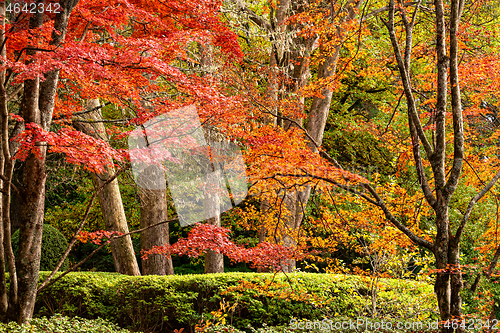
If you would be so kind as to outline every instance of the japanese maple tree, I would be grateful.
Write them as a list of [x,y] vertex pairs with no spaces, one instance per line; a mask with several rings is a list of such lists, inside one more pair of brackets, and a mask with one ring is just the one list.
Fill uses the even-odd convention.
[[[46,176],[45,160],[48,153],[65,154],[68,163],[79,164],[98,175],[108,167],[119,167],[118,172],[106,181],[111,181],[122,169],[128,154],[113,148],[103,140],[82,133],[72,128],[72,123],[85,120],[78,116],[93,111],[86,109],[86,100],[99,99],[105,104],[113,103],[122,113],[112,122],[136,125],[177,107],[194,103],[198,105],[201,118],[216,124],[229,111],[235,111],[238,101],[221,94],[216,76],[196,76],[189,68],[197,64],[189,55],[189,47],[198,44],[213,45],[224,61],[237,60],[241,54],[234,36],[219,19],[219,1],[138,1],[62,0],[58,1],[26,1],[26,6],[2,2],[0,6],[0,42],[1,52],[0,93],[2,137],[2,157],[0,163],[2,186],[2,210],[0,236],[0,319],[5,320],[27,321],[32,316],[37,287],[44,208],[44,192]],[[14,258],[10,242],[11,227],[10,210],[12,190],[19,196],[20,248],[18,256]],[[23,163],[21,180],[17,185],[13,184],[12,176],[16,160]],[[239,121],[244,115],[232,112],[229,123]],[[9,269],[9,291],[6,283],[4,266]],[[146,108],[144,101],[153,106]]]

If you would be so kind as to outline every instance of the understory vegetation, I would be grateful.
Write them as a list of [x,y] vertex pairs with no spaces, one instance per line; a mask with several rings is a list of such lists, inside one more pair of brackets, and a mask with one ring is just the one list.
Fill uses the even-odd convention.
[[[288,274],[232,273],[197,275],[131,277],[115,273],[93,272],[70,273],[40,293],[35,308],[35,317],[50,317],[56,314],[64,316],[91,319],[104,318],[124,328],[144,332],[171,332],[182,329],[186,332],[205,329],[213,332],[215,326],[226,324],[241,330],[259,329],[278,326],[290,328],[291,320],[321,321],[328,318],[338,320],[365,318],[375,318],[402,322],[413,321],[429,322],[438,319],[435,297],[431,286],[423,282],[388,279],[381,279],[376,282],[378,291],[375,309],[372,302],[371,291],[375,282],[369,277],[335,274],[295,273]],[[49,273],[42,272],[41,279]]]

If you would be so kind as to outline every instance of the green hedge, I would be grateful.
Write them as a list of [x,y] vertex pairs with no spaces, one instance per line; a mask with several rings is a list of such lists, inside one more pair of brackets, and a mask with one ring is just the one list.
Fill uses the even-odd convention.
[[[44,224],[43,228],[41,249],[40,270],[52,271],[55,267],[68,247],[68,242],[64,236],[60,231],[49,224]],[[12,236],[12,247],[15,255],[17,256],[19,239],[19,230],[16,230]],[[67,258],[61,267],[62,272],[68,269],[68,262]]]
[[[218,310],[221,316],[225,316],[226,323],[240,329],[246,329],[250,326],[255,327],[288,325],[292,318],[311,320],[319,320],[341,316],[354,318],[370,315],[371,300],[368,294],[370,280],[355,276],[303,273],[285,275],[281,274],[235,273],[196,275],[131,277],[114,273],[84,272],[69,274],[52,286],[41,292],[37,300],[35,312],[37,316],[48,316],[58,313],[68,316],[78,316],[88,318],[102,317],[130,329],[148,332],[171,332],[175,329],[185,328],[188,332],[195,326],[209,321],[215,324]],[[392,280],[382,279],[379,283],[377,314],[380,318],[427,320],[437,318],[435,299],[431,286],[414,281]],[[248,287],[232,290],[241,283],[252,284],[252,288]],[[220,310],[223,303],[227,310]],[[41,279],[48,273],[42,272]]]
[[58,315],[50,318],[36,318],[32,320],[27,324],[19,325],[15,322],[11,322],[7,324],[0,323],[0,333],[48,333],[46,332],[55,333],[130,333],[130,331],[120,328],[116,325],[102,319],[90,320],[76,317],[74,318],[69,318]]

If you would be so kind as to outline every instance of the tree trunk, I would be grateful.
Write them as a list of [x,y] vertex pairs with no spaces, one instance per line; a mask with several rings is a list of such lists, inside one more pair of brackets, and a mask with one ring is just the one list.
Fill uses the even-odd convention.
[[[14,310],[17,303],[17,277],[15,265],[15,260],[11,245],[11,223],[10,214],[11,192],[11,185],[14,162],[11,158],[12,154],[9,142],[9,111],[7,105],[7,93],[5,85],[6,75],[6,70],[0,71],[0,126],[1,130],[0,141],[1,145],[0,164],[0,172],[4,178],[0,182],[1,189],[0,196],[1,200],[0,209],[0,311],[0,320],[4,321],[9,320],[17,320]],[[5,25],[6,3],[2,2],[0,5],[1,26],[0,27],[0,45],[4,45],[5,41]],[[8,297],[9,292],[6,282],[6,267],[8,268],[10,281],[10,297]],[[6,57],[6,49],[4,46],[0,51],[1,57]]]
[[[46,146],[36,147],[38,157],[31,152],[26,159],[23,171],[23,184],[19,217],[20,222],[19,237],[19,251],[16,261],[16,266],[18,287],[17,304],[12,304],[16,316],[15,320],[21,323],[31,318],[33,312],[36,295],[36,287],[38,280],[44,209],[45,182],[46,178],[45,165]],[[33,123],[41,125],[41,111],[38,106],[40,97],[40,80],[37,78],[24,81],[24,92],[21,108],[22,116],[26,123]],[[37,28],[43,24],[43,15],[37,14],[30,17],[29,28]],[[34,55],[34,51],[29,52]]]
[[462,318],[462,304],[461,291],[464,285],[462,275],[460,263],[460,248],[459,243],[454,245],[454,241],[450,241],[449,252],[449,258],[451,267],[450,278],[450,286],[451,290],[450,301],[450,313],[453,318]]
[[[210,250],[208,250],[205,256],[204,273],[224,273],[224,258],[223,254]],[[213,209],[217,211],[214,217],[207,219],[207,223],[217,226],[221,227],[220,212],[218,201],[213,198],[209,198],[205,200],[205,209]]]
[[[24,166],[20,213],[19,253],[15,264],[17,272],[17,295],[12,291],[9,299],[9,312],[15,314],[16,319],[20,324],[30,319],[33,315],[39,271],[43,221],[44,213],[45,185],[46,177],[45,166],[46,146],[40,145],[35,148],[37,152],[36,156],[32,151],[27,157]],[[45,73],[45,79],[42,84],[39,78],[24,81],[24,94],[21,106],[21,114],[26,123],[36,123],[44,130],[49,131],[51,123],[59,74],[58,69]],[[56,15],[54,23],[54,31],[51,37],[51,45],[58,45],[64,40],[70,15],[79,0],[61,0],[61,12]],[[30,17],[29,25],[31,29],[42,27],[44,14],[39,12]],[[28,55],[36,55],[36,50],[27,50]],[[4,231],[9,222],[4,227]]]
[[[168,214],[166,202],[166,194],[165,190],[151,190],[139,187],[139,193],[141,204],[140,228],[145,228],[168,219]],[[168,258],[163,255],[150,255],[147,260],[142,259],[142,275],[170,275],[174,274],[172,259],[170,256]],[[146,230],[141,233],[141,250],[147,250],[155,246],[159,246],[169,244],[169,225],[166,223]]]
[[437,298],[440,315],[442,322],[451,318],[451,309],[450,305],[451,299],[451,292],[450,277],[448,267],[449,262],[448,259],[448,252],[449,240],[448,233],[445,226],[449,223],[448,218],[448,207],[443,204],[440,208],[436,209],[436,220],[437,230],[436,239],[434,245],[434,254],[436,261],[436,267],[438,270],[434,287],[434,290]]
[[[224,273],[224,258],[223,254],[210,250],[208,250],[205,256],[204,273]],[[221,225],[220,221],[220,217],[215,217],[207,220],[208,223],[214,225],[219,226]]]
[[[300,93],[302,88],[306,85],[310,75],[309,59],[316,46],[317,37],[306,39],[299,37],[294,37],[288,50],[273,44],[270,61],[271,66],[288,60],[289,77],[293,78],[294,84],[287,87],[288,92]],[[310,197],[311,190],[308,186],[304,189],[299,191],[287,193],[283,201],[283,205],[291,213],[283,219],[282,241],[284,245],[292,247],[296,246],[296,239],[304,217],[304,212]],[[308,114],[306,129],[308,133],[315,141],[307,143],[311,150],[317,151],[318,145],[321,145],[332,99],[332,91],[327,88],[321,90],[322,98],[314,97]],[[334,52],[320,49],[320,52],[332,55],[325,56],[325,60],[318,68],[318,79],[328,79],[335,75],[341,47],[341,42],[335,47]],[[276,13],[276,21],[269,25],[282,30],[286,19],[285,14],[291,9],[294,13],[305,10],[304,3],[285,1],[280,1]],[[352,10],[361,6],[362,0],[348,2],[344,9],[348,14],[345,20],[353,20],[356,16],[356,11]],[[281,122],[277,113],[275,124],[282,125],[286,130],[294,126],[293,122],[286,120]],[[292,271],[295,267],[295,260],[288,260],[282,268],[286,272]],[[270,97],[278,98],[274,81],[272,81],[268,89]],[[343,37],[339,28],[336,33],[341,41]],[[299,102],[304,104],[304,98],[300,97]],[[275,79],[273,74],[270,79]]]
[[[123,233],[129,232],[117,178],[105,186],[103,190],[99,193],[99,200],[107,232],[108,231],[117,231]],[[118,273],[137,276],[140,272],[130,236],[127,236],[111,241],[111,250],[114,261],[115,268]],[[87,135],[107,141],[108,139],[105,126],[99,121],[103,119],[99,108],[94,111],[83,115],[87,121],[97,121],[93,123],[75,121],[75,127]],[[107,180],[115,174],[115,168],[106,166],[104,174],[92,174],[92,178],[94,183],[97,188],[101,187]],[[87,104],[88,109],[92,109],[96,108],[100,105],[98,99],[92,99]]]
[[[206,181],[207,179],[207,192],[203,194],[205,195],[203,205],[205,216],[210,216],[212,217],[207,219],[207,223],[221,227],[219,196],[216,191],[220,182],[220,175],[216,173],[207,174]],[[224,258],[223,254],[210,250],[208,250],[205,257],[204,273],[224,273]],[[207,142],[211,143],[212,133],[209,129],[207,134],[208,138]],[[213,167],[211,171],[214,171]]]
[[[17,322],[21,323],[31,318],[33,313],[36,296],[36,288],[38,280],[41,253],[42,230],[43,224],[46,174],[45,169],[45,161],[46,147],[39,147],[39,156],[29,155],[25,162],[23,179],[25,180],[22,199],[22,207],[20,212],[20,219],[21,223],[19,231],[19,252],[16,261],[18,284]],[[28,119],[25,113],[24,120]],[[28,84],[28,89],[33,88]],[[35,86],[39,83],[33,82]],[[20,240],[30,240],[29,242]]]
[[[117,231],[123,233],[129,232],[120,192],[117,179],[112,180],[99,194],[99,199],[107,231]],[[118,273],[137,276],[140,275],[140,272],[130,236],[127,236],[111,241],[111,250],[113,257],[115,268]],[[107,168],[106,173],[98,175],[93,174],[92,177],[96,187],[100,187],[105,183],[107,179],[114,175],[115,171],[114,168]]]

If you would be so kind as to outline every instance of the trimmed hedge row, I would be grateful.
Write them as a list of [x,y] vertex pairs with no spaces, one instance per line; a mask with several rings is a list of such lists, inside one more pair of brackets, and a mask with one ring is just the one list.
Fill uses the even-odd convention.
[[50,318],[38,318],[32,319],[29,323],[21,325],[14,322],[11,322],[7,324],[0,323],[0,333],[51,333],[130,333],[129,330],[122,329],[116,325],[102,319],[90,320],[76,317],[74,318],[69,318],[58,315]]
[[[130,329],[146,332],[170,332],[181,327],[191,332],[196,324],[202,326],[207,320],[214,323],[223,321],[239,329],[253,327],[289,325],[291,318],[319,320],[341,316],[354,318],[369,315],[372,308],[371,300],[369,296],[370,280],[357,276],[303,273],[287,274],[232,273],[176,276],[154,276],[132,277],[114,273],[92,272],[80,272],[69,274],[39,294],[35,308],[35,316],[48,316],[58,313],[72,317],[77,316],[91,319],[101,317]],[[377,316],[381,318],[424,320],[437,318],[435,297],[431,286],[416,281],[383,279],[379,281],[377,300]],[[41,272],[41,278],[47,276],[48,272]]]

